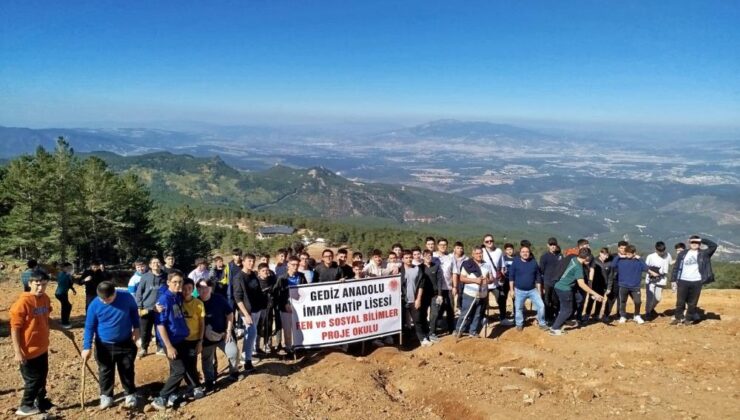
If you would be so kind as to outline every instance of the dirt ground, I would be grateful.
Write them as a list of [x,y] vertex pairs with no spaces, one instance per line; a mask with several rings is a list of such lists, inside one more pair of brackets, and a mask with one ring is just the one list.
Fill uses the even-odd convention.
[[[364,419],[387,418],[457,418],[473,419],[496,418],[603,418],[619,416],[626,418],[740,418],[738,377],[740,373],[740,290],[704,290],[700,301],[705,320],[691,327],[668,326],[674,294],[668,292],[657,310],[666,315],[653,322],[639,326],[631,322],[624,325],[592,324],[561,337],[551,337],[531,325],[522,332],[494,325],[486,339],[444,337],[440,343],[426,349],[369,348],[363,357],[359,345],[347,354],[332,350],[307,355],[295,362],[269,358],[258,365],[258,373],[199,400],[160,414],[144,404],[132,412],[117,406],[104,412],[97,410],[97,381],[87,374],[87,412],[79,408],[81,363],[78,355],[82,337],[83,296],[74,297],[73,330],[65,331],[58,326],[59,306],[53,297],[54,283],[48,289],[54,308],[50,355],[49,396],[57,405],[50,417],[71,418],[253,418]],[[8,327],[8,309],[21,288],[17,280],[0,283],[0,418],[12,418],[22,392],[22,380],[13,359]],[[136,378],[142,394],[148,399],[160,389],[169,369],[164,357],[150,355],[137,363]],[[97,367],[93,360],[89,364],[97,377]]]

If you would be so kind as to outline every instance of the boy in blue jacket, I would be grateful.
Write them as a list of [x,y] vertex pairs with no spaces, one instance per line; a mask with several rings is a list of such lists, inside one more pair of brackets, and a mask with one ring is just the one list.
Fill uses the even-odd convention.
[[619,323],[625,323],[627,319],[626,316],[626,308],[627,296],[630,296],[633,301],[635,309],[634,314],[634,321],[638,324],[643,324],[644,322],[640,315],[641,299],[641,282],[643,273],[647,272],[654,276],[659,274],[651,270],[642,259],[636,257],[636,248],[632,245],[627,245],[624,258],[618,258],[613,262],[613,266],[618,279],[619,293],[619,308],[620,316]]
[[198,372],[187,368],[194,365],[187,363],[188,351],[186,339],[190,333],[184,317],[182,292],[184,280],[183,274],[177,270],[173,270],[168,274],[167,289],[157,298],[157,307],[161,310],[155,320],[157,335],[166,351],[169,362],[170,375],[158,397],[152,402],[152,406],[160,411],[169,407],[173,407],[178,397],[176,391],[183,378],[191,388],[200,388]]

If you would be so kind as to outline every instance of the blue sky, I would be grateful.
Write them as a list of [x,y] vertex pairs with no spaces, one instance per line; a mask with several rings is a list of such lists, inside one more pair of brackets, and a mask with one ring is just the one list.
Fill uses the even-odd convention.
[[124,1],[5,1],[0,14],[0,125],[25,126],[75,125],[107,121],[123,126],[149,121],[204,121],[224,124],[356,120],[418,122],[435,118],[483,119],[493,121],[534,121],[616,125],[682,125],[738,128],[740,119],[740,1],[488,1],[482,2],[388,1]]

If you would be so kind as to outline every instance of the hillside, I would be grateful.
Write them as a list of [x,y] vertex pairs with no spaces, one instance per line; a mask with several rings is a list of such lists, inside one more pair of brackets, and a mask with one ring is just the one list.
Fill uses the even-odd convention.
[[151,188],[153,197],[161,202],[194,203],[238,206],[248,210],[334,219],[367,218],[382,219],[390,223],[411,225],[428,223],[465,225],[493,229],[500,232],[538,232],[542,234],[585,235],[606,231],[605,226],[595,222],[561,214],[489,205],[455,195],[413,187],[351,181],[321,167],[298,169],[277,165],[267,170],[258,172],[238,172],[219,158],[200,158],[163,152],[128,157],[106,152],[91,153],[106,161],[116,172],[134,171]]

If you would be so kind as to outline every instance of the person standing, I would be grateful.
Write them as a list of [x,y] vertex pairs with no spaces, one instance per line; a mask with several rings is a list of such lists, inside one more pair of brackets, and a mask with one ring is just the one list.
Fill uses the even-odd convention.
[[108,409],[113,403],[113,391],[115,380],[115,371],[118,370],[120,380],[126,394],[124,406],[130,408],[136,407],[137,403],[134,364],[136,356],[136,342],[139,338],[140,332],[140,323],[137,304],[131,294],[123,292],[117,292],[113,283],[109,281],[102,281],[97,289],[98,298],[91,302],[86,317],[81,358],[86,361],[90,358],[93,342],[95,343],[95,358],[98,364],[99,372],[100,400],[100,409]]
[[[491,274],[493,278],[493,282],[488,284],[489,294],[494,297],[499,308],[499,320],[502,325],[512,325],[513,323],[507,316],[506,310],[509,285],[504,279],[503,275],[504,265],[503,251],[495,245],[495,240],[493,234],[486,234],[483,239],[483,257],[485,262],[490,266],[492,270]],[[483,323],[487,323],[487,318],[484,317]]]
[[268,299],[261,286],[260,276],[266,281],[270,274],[269,266],[266,264],[260,264],[256,273],[250,270],[246,272],[248,265],[246,262],[250,260],[249,254],[245,259],[245,263],[242,273],[238,276],[234,284],[234,298],[247,330],[243,340],[242,355],[245,373],[250,374],[256,371],[252,361],[258,336],[257,328],[259,324],[259,320],[263,316],[268,303]]
[[342,275],[341,271],[336,262],[333,261],[334,257],[333,251],[329,249],[324,249],[322,253],[322,262],[315,267],[315,277],[313,282],[328,282],[340,280]]
[[216,374],[215,364],[216,360],[216,348],[221,349],[228,359],[229,371],[229,378],[235,382],[243,378],[239,374],[239,352],[234,335],[234,315],[226,298],[219,294],[213,292],[214,280],[202,280],[197,284],[199,299],[203,302],[205,313],[205,328],[203,342],[203,349],[201,355],[202,368],[205,381],[205,390],[210,391],[215,388]]
[[210,274],[208,267],[208,261],[204,258],[197,258],[195,261],[196,268],[190,272],[188,276],[193,282],[209,278]]
[[548,239],[548,252],[544,253],[540,258],[540,268],[543,274],[544,289],[543,296],[543,301],[545,305],[545,318],[548,323],[552,323],[557,315],[559,310],[559,303],[557,298],[557,294],[554,288],[555,283],[559,280],[556,276],[558,266],[562,257],[557,239],[553,237]]
[[[151,341],[157,315],[155,307],[160,294],[163,287],[167,285],[167,276],[162,268],[159,258],[155,257],[150,259],[149,266],[150,270],[143,274],[135,293],[134,297],[137,305],[141,324],[141,340],[139,344],[138,358],[143,358],[147,353],[149,345]],[[167,355],[157,341],[157,349],[156,354],[163,356]]]
[[182,293],[184,278],[183,274],[177,270],[171,270],[168,276],[167,287],[157,300],[157,305],[162,307],[155,319],[158,337],[166,351],[169,363],[169,376],[159,395],[152,403],[152,407],[158,410],[164,410],[169,407],[173,407],[178,398],[177,392],[180,382],[184,379],[190,387],[194,388],[198,386],[197,377],[199,373],[187,370],[187,360],[188,354],[185,340],[190,333],[184,317]]
[[142,259],[137,259],[134,264],[135,272],[129,280],[127,287],[130,294],[133,295],[135,294],[142,277],[147,270],[146,262]]
[[424,305],[426,303],[424,299],[424,289],[425,279],[423,266],[415,265],[412,256],[412,251],[406,250],[403,254],[402,260],[403,264],[400,270],[402,297],[402,319],[406,320],[410,319],[413,324],[416,335],[421,345],[425,347],[434,344],[428,338],[429,328],[426,316],[426,312],[429,307]]
[[578,250],[578,254],[574,256],[570,256],[561,261],[558,270],[563,272],[555,274],[559,279],[554,286],[560,305],[558,315],[549,331],[550,335],[557,336],[563,335],[562,326],[573,314],[574,293],[573,288],[577,286],[593,297],[598,302],[603,300],[603,296],[600,296],[589,287],[584,279],[585,275],[584,266],[587,266],[592,257],[590,249],[585,247]]
[[352,266],[348,262],[348,250],[345,248],[340,248],[337,252],[336,258],[338,267],[341,273],[341,278],[348,279],[353,278],[353,273]]
[[209,279],[213,281],[214,285],[214,292],[223,296],[226,297],[228,296],[228,271],[221,256],[219,254],[213,258],[213,264],[210,270]]
[[455,303],[455,312],[456,316],[460,314],[463,298],[462,299],[463,288],[463,284],[460,280],[462,265],[468,258],[465,254],[464,244],[459,241],[454,244],[453,253],[453,259],[452,286],[453,300]]
[[427,339],[432,342],[438,342],[439,338],[437,335],[437,324],[439,312],[444,300],[441,293],[444,281],[444,277],[440,268],[439,259],[434,257],[432,249],[425,248],[422,253],[423,263],[419,268],[423,270],[424,278],[421,313],[420,318],[426,321],[427,309],[432,308],[429,310],[430,316],[427,329]]
[[456,328],[458,336],[466,329],[471,337],[478,338],[481,330],[481,319],[485,316],[486,304],[488,297],[488,285],[493,281],[492,268],[483,258],[483,247],[475,246],[472,252],[472,259],[465,260],[462,265],[460,275],[460,281],[463,286],[461,313]]
[[57,300],[59,300],[61,308],[61,324],[64,329],[69,329],[72,327],[70,323],[70,316],[72,308],[72,305],[69,300],[68,294],[70,289],[75,296],[77,293],[73,286],[72,273],[72,264],[66,262],[61,265],[61,270],[57,275],[57,287],[55,291],[55,296]]
[[298,272],[299,258],[292,255],[288,260],[286,272],[279,276],[275,285],[274,294],[275,303],[280,309],[280,315],[283,334],[283,342],[288,356],[292,356],[293,352],[293,344],[292,335],[293,331],[292,312],[292,306],[290,303],[290,287],[308,283],[302,273]]
[[50,300],[45,291],[48,284],[48,279],[39,273],[33,272],[28,279],[29,291],[24,291],[12,305],[10,309],[10,328],[15,362],[19,364],[21,373],[24,383],[24,390],[20,406],[15,413],[19,416],[31,416],[47,410],[53,406],[47,397],[46,386],[48,371],[49,328],[49,317],[52,310]]
[[541,297],[542,289],[542,278],[540,270],[536,260],[531,254],[530,248],[526,246],[520,247],[519,257],[514,259],[508,271],[508,276],[510,284],[510,289],[514,291],[515,313],[516,331],[522,331],[524,326],[524,306],[525,300],[529,299],[533,304],[537,313],[537,320],[540,329],[548,330],[544,317],[544,303]]
[[646,272],[655,277],[658,273],[649,269],[644,260],[636,256],[636,249],[634,245],[628,245],[625,250],[625,256],[621,257],[613,262],[613,275],[617,275],[619,288],[619,306],[620,318],[618,322],[622,324],[627,321],[626,306],[628,295],[634,303],[634,321],[638,324],[643,324],[644,322],[640,315],[641,299],[641,289],[640,284],[643,272]]
[[662,299],[662,291],[667,285],[667,276],[669,272],[669,267],[672,260],[671,255],[667,252],[665,243],[661,241],[655,243],[655,252],[648,255],[645,261],[646,265],[658,271],[659,276],[655,277],[648,275],[645,276],[646,292],[646,296],[645,319],[652,320],[658,317],[658,313],[654,310]]
[[20,278],[24,293],[25,292],[31,292],[30,281],[31,277],[38,269],[38,264],[37,260],[33,259],[29,259],[27,262],[27,268],[21,273]]
[[185,364],[186,371],[195,372],[193,380],[196,383],[190,386],[189,391],[195,400],[204,397],[204,391],[200,384],[199,377],[197,374],[197,360],[198,356],[202,351],[203,340],[205,329],[205,311],[203,301],[194,297],[195,283],[192,279],[186,278],[183,282],[182,294],[183,300],[182,306],[183,310],[183,314],[189,333],[184,342],[187,350],[187,354],[185,360]]
[[[676,325],[683,322],[684,325],[691,325],[696,319],[696,310],[703,285],[714,282],[714,275],[711,265],[711,258],[717,249],[717,244],[710,240],[693,234],[689,239],[689,249],[683,251],[676,257],[676,261],[672,271],[672,281],[677,293],[675,319],[670,323]],[[702,244],[707,248],[702,249]]]
[[102,263],[98,260],[93,260],[91,263],[90,268],[84,271],[80,277],[82,286],[84,284],[86,303],[86,310],[90,304],[97,296],[97,288],[100,283],[106,279],[106,273],[104,273]]
[[454,319],[453,298],[453,278],[454,256],[448,252],[448,241],[444,238],[440,238],[437,242],[437,259],[439,263],[443,279],[440,285],[439,295],[443,297],[439,309],[438,316],[445,315],[446,327],[449,334],[453,333],[455,325]]
[[[608,280],[611,270],[611,257],[608,248],[605,247],[600,249],[598,257],[594,259],[593,267],[594,271],[593,281],[591,287],[596,293],[606,297],[607,303],[612,299],[614,303],[616,292],[611,293],[606,293]],[[605,303],[601,302],[596,302],[589,298],[585,311],[583,321],[588,324],[589,320],[598,321],[601,314],[601,310]],[[612,312],[610,308],[605,312]]]

